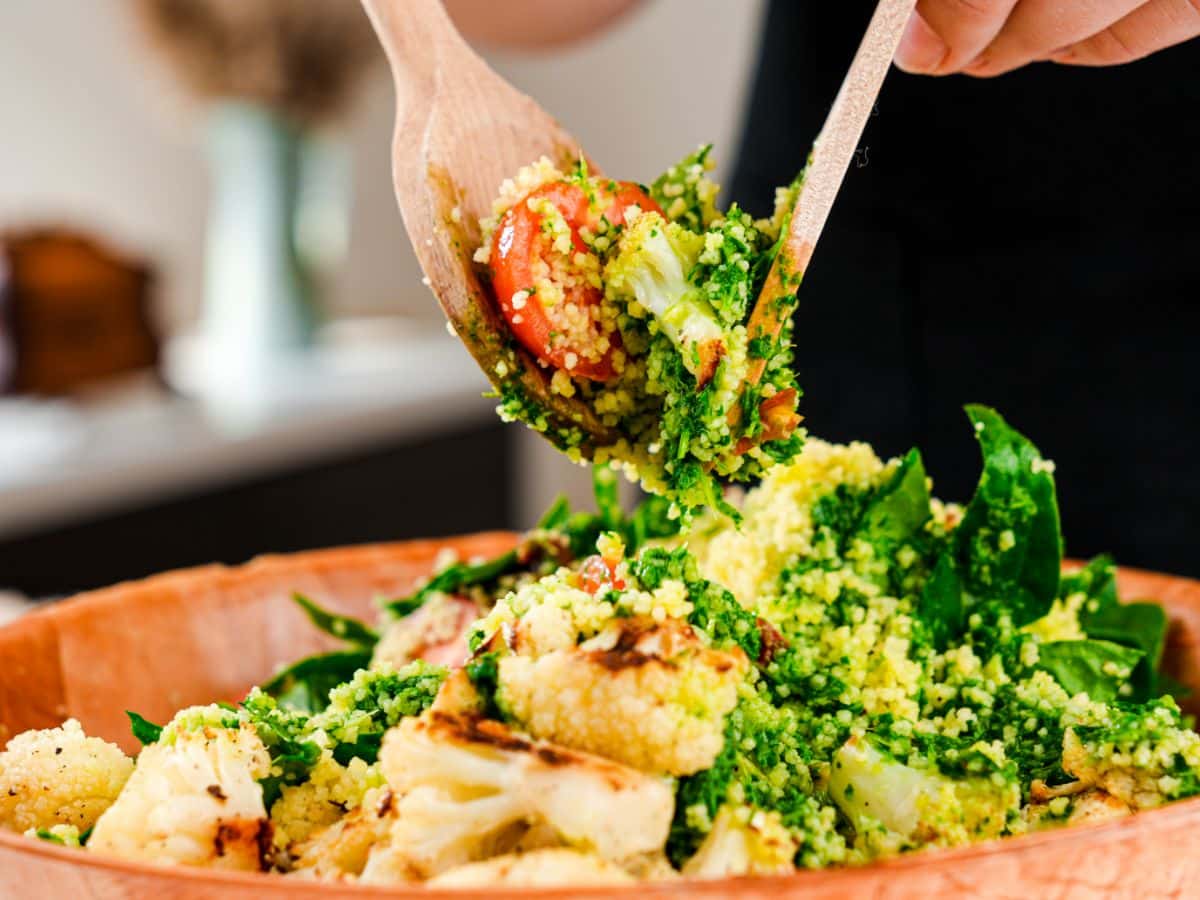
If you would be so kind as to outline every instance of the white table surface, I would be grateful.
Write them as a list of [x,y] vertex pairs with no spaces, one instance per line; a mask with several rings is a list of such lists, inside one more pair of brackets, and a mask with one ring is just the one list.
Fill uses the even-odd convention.
[[197,492],[388,443],[421,439],[443,431],[494,421],[495,401],[482,398],[487,381],[459,342],[439,328],[399,335],[371,345],[325,349],[275,369],[258,390],[238,389],[200,399],[163,393],[124,403],[76,406],[0,400],[0,539],[63,526],[91,517]]

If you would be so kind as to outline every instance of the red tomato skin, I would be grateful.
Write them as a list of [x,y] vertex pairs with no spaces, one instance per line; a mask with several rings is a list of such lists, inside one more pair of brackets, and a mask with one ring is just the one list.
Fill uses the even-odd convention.
[[[635,184],[616,182],[617,191],[610,191],[606,185],[597,191],[597,207],[603,207],[603,213],[594,210],[583,187],[575,182],[551,182],[536,189],[516,203],[505,213],[493,237],[490,261],[493,288],[500,310],[517,340],[541,361],[575,376],[603,382],[614,378],[613,353],[621,345],[617,332],[609,333],[610,349],[600,360],[590,360],[576,347],[561,345],[551,346],[552,325],[537,296],[529,292],[520,310],[513,306],[513,296],[522,291],[530,292],[534,282],[532,270],[542,217],[530,209],[526,201],[535,197],[548,199],[561,211],[569,226],[574,251],[591,254],[579,231],[583,226],[595,228],[604,214],[613,225],[624,225],[624,209],[633,204],[662,213],[660,207]],[[599,289],[587,285],[572,289],[567,301],[582,306],[599,305],[603,295]],[[570,353],[577,359],[572,369],[565,364]]]
[[609,589],[624,590],[626,585],[624,580],[616,576],[615,564],[598,555],[589,556],[579,568],[580,588],[593,596],[597,595]]

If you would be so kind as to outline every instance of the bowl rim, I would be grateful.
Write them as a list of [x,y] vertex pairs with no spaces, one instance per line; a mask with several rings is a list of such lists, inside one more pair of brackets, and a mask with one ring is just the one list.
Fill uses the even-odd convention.
[[[930,871],[1007,855],[1016,859],[1049,847],[1086,843],[1091,845],[1119,843],[1135,834],[1142,837],[1188,825],[1200,826],[1200,799],[1199,795],[1118,819],[994,839],[952,848],[930,848],[860,865],[845,865],[772,876],[751,876],[606,885],[540,887],[488,887],[486,894],[499,897],[575,897],[589,895],[726,896],[730,887],[740,886],[782,892],[816,888],[849,888],[865,877],[901,875],[917,868]],[[0,828],[0,850],[44,861],[134,877],[180,879],[194,885],[247,890],[277,888],[302,897],[357,896],[420,896],[435,892],[439,896],[480,896],[479,888],[430,888],[423,885],[377,885],[309,880],[272,873],[229,871],[135,861],[59,846]],[[292,554],[267,554],[238,565],[211,564],[169,571],[68,597],[0,627],[0,635],[22,631],[26,623],[63,614],[62,610],[101,606],[119,599],[121,589],[131,585],[144,585],[207,573],[245,573],[280,566],[299,556],[317,560],[372,554],[387,548],[422,545],[434,547],[465,538],[519,538],[516,532],[494,531],[461,536],[327,548]],[[1190,586],[1200,598],[1200,579],[1120,566],[1117,577]],[[1082,561],[1066,559],[1064,572],[1082,567]]]
[[[1119,843],[1135,831],[1139,837],[1174,829],[1186,823],[1200,824],[1200,797],[1193,797],[1115,820],[996,839],[949,849],[932,848],[866,864],[799,871],[787,875],[645,882],[620,885],[567,886],[539,888],[498,886],[485,889],[488,896],[511,897],[578,895],[587,892],[698,896],[723,895],[731,885],[773,887],[779,890],[799,890],[825,882],[822,887],[848,886],[866,875],[902,874],[915,868],[934,869],[1004,855],[1018,858],[1043,848],[1084,841],[1092,846]],[[420,896],[435,891],[444,896],[479,896],[477,888],[431,888],[421,885],[371,885],[352,882],[326,882],[290,877],[277,873],[237,872],[130,861],[37,841],[12,832],[0,832],[0,848],[56,862],[140,877],[182,878],[194,883],[247,889],[277,886],[297,896],[330,896],[334,893],[359,896]]]

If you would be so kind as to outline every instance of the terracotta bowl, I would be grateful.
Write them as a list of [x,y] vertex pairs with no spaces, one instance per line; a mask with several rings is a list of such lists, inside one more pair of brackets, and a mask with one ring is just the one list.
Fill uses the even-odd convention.
[[[439,551],[449,546],[467,555],[499,553],[513,544],[512,534],[494,533],[442,541],[424,541],[263,558],[237,568],[207,567],[169,574],[80,596],[0,629],[0,742],[25,729],[53,726],[74,715],[88,731],[136,750],[123,711],[130,708],[160,722],[184,705],[236,699],[281,664],[326,646],[288,598],[295,589],[351,614],[370,615],[373,597],[402,593],[429,572]],[[682,895],[712,897],[1037,897],[1190,896],[1200,889],[1200,805],[1200,798],[1106,824],[988,843],[959,850],[923,853],[862,868],[800,873],[795,876],[639,887],[622,890],[496,891],[501,896],[585,897]],[[107,900],[161,896],[189,900],[429,894],[424,890],[328,886],[263,875],[225,874],[133,864],[68,850],[0,832],[0,898],[92,897]],[[1173,620],[1168,652],[1172,674],[1194,688],[1200,687],[1200,582],[1127,570],[1121,573],[1124,598],[1149,597],[1164,602]]]

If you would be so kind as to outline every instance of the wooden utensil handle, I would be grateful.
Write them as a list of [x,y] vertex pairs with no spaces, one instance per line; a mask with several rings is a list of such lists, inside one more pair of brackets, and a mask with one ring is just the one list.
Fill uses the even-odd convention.
[[428,94],[435,90],[440,75],[447,60],[470,60],[474,55],[456,29],[440,0],[361,0],[385,50],[395,79],[399,103],[403,105],[408,97]]
[[916,0],[881,0],[815,144],[803,187],[789,230],[785,263],[792,269],[785,274],[795,277],[801,275],[807,266],[857,148],[908,21],[916,5]]
[[[747,325],[749,337],[776,339],[795,308],[795,296],[838,193],[917,0],[880,0],[866,33],[813,148],[802,186],[784,242],[774,261]],[[753,359],[749,367],[747,383],[756,385],[765,371],[766,359]],[[729,411],[730,426],[737,425],[742,411],[738,404]]]

